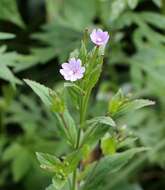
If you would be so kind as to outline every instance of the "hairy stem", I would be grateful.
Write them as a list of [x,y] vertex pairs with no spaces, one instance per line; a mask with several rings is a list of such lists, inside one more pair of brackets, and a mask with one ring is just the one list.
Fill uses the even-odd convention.
[[[87,91],[83,97],[81,98],[80,103],[80,123],[77,135],[76,151],[77,150],[81,147],[80,146],[81,132],[83,129],[84,123],[86,119],[86,114],[89,100],[92,89],[90,88],[91,89],[87,89]],[[77,190],[77,168],[76,168],[73,174],[73,179],[72,190]],[[94,62],[95,58],[96,59],[99,49],[99,47],[97,46],[94,53],[93,57],[91,61],[92,62],[90,66],[91,67],[93,66]],[[83,89],[83,86],[82,87]]]
[[[76,149],[77,151],[80,147],[80,142],[82,127],[85,120],[86,116],[87,107],[90,94],[90,90],[82,99],[80,103],[80,125],[78,130],[77,137]],[[72,190],[77,190],[77,168],[76,168],[73,174],[73,183]]]
[[72,190],[77,190],[77,179],[76,181],[77,177],[77,168],[73,173],[73,183]]

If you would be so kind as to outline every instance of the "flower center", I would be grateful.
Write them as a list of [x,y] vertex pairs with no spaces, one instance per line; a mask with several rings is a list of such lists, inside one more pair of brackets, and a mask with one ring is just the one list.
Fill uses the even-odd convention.
[[99,36],[97,39],[98,42],[101,42],[102,40]]
[[71,70],[70,72],[69,70],[69,75],[75,74],[73,73],[75,72]]

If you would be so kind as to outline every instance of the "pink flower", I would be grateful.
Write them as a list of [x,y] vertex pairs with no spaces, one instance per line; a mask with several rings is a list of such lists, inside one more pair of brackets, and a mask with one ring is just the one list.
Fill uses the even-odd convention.
[[94,29],[90,35],[91,41],[98,46],[105,45],[107,44],[105,43],[107,43],[109,39],[109,35],[107,31],[104,32],[102,29]]
[[82,63],[80,59],[75,60],[77,59],[74,58],[71,58],[68,63],[63,63],[62,65],[62,69],[60,69],[60,72],[63,76],[65,80],[74,81],[75,81],[82,78],[85,71],[85,67],[80,66],[82,65]]

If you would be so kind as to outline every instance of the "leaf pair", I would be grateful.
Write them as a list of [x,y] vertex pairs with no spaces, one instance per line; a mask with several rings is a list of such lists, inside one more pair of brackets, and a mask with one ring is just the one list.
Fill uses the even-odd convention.
[[101,117],[96,117],[90,120],[87,120],[86,123],[86,130],[83,136],[82,144],[86,143],[87,144],[91,144],[95,143],[102,138],[107,131],[110,131],[108,130],[112,127],[115,127],[116,125],[112,118],[111,118],[108,116],[99,116]]
[[69,176],[77,167],[79,163],[83,156],[84,152],[84,148],[81,149],[76,151],[75,151],[65,157],[63,157],[60,159],[53,155],[42,153],[36,153],[37,155],[37,157],[41,165],[40,164],[41,168],[53,173],[54,177],[53,178],[53,186],[57,189],[61,189],[66,183]]
[[109,114],[113,117],[117,117],[122,115],[139,109],[143,107],[155,104],[156,103],[150,100],[144,99],[137,99],[133,100],[128,97],[124,96],[123,92],[120,89],[115,96],[110,100],[109,105],[109,109],[108,107]]

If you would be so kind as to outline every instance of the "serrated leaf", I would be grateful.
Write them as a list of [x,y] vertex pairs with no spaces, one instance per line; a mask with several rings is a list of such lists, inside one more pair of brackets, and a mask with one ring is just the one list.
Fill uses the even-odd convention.
[[22,177],[24,177],[30,168],[31,166],[31,162],[30,158],[29,153],[26,149],[22,149],[21,154],[18,154],[17,157],[15,157],[12,163],[12,171],[14,179],[14,181],[18,182]]
[[52,104],[51,101],[50,95],[51,89],[39,83],[28,79],[24,79],[24,80],[26,83],[27,84],[31,87],[34,92],[38,95],[46,106],[50,108]]
[[22,148],[19,144],[15,143],[5,149],[5,151],[4,151],[2,159],[5,161],[9,161],[15,158],[19,153],[22,149]]
[[88,32],[86,29],[84,32],[84,37],[82,41],[81,42],[81,46],[79,54],[79,57],[82,61],[82,63],[86,63],[87,52],[86,45],[88,37]]
[[19,72],[27,69],[33,66],[34,66],[39,63],[38,57],[35,55],[32,54],[28,55],[19,55],[17,60],[17,64],[16,62],[14,70],[16,72]]
[[110,117],[106,116],[99,116],[101,117],[96,117],[90,120],[87,120],[86,125],[87,123],[87,128],[84,134],[83,141],[82,139],[82,144],[87,143],[91,144],[96,143],[99,139],[103,137],[106,132],[112,127],[115,127],[116,125],[115,123]]
[[83,156],[84,152],[84,150],[82,147],[80,150],[74,151],[66,156],[67,157],[62,157],[61,160],[58,158],[56,156],[45,153],[36,153],[38,161],[40,162],[41,166],[41,168],[45,169],[54,173],[58,175],[55,176],[60,176],[60,175],[64,177],[64,176],[66,177],[75,170],[75,169]]
[[[44,32],[40,33],[33,34],[32,37],[34,39],[39,40],[44,44],[48,46],[48,48],[52,49],[51,52],[54,50],[54,53],[52,54],[51,53],[49,58],[47,55],[47,60],[50,59],[48,60],[52,59],[53,56],[52,55],[54,54],[54,58],[55,56],[59,56],[60,62],[62,62],[66,60],[70,52],[77,48],[78,47],[80,43],[79,41],[81,38],[82,33],[76,30],[75,30],[69,26],[64,26],[56,22],[57,23],[52,22],[52,23],[45,25],[43,29],[44,29]],[[44,51],[48,51],[45,49],[44,48],[42,53],[44,53]],[[66,46],[67,43],[69,43],[69,46]],[[52,42],[52,39],[56,39],[55,41],[53,40]],[[65,39],[64,37],[65,35]],[[61,40],[62,39],[64,40]],[[71,42],[73,43],[70,43]]]
[[76,127],[74,123],[74,121],[69,113],[66,109],[64,111],[65,106],[63,101],[61,97],[56,92],[45,86],[41,84],[34,81],[29,80],[27,79],[23,79],[41,99],[46,106],[53,111],[55,117],[58,119],[59,125],[57,126],[63,136],[67,139],[70,144],[74,146],[75,141],[76,137]]
[[[53,6],[54,13],[52,14],[55,18],[57,21],[57,17],[61,22],[62,24],[68,26],[72,25],[72,29],[73,28],[80,31],[90,24],[94,17],[96,12],[96,7],[95,0],[73,1],[75,0],[65,0],[61,2],[56,1],[53,3],[50,2],[46,4],[49,8],[50,11],[50,3],[51,5],[51,9]],[[86,19],[83,18],[83,14],[86,15]]]
[[152,0],[155,4],[156,5],[160,8],[162,5],[162,0]]
[[0,32],[0,40],[4,40],[11,39],[15,38],[15,35],[14,34],[8,33]]
[[111,12],[110,17],[110,21],[113,22],[116,20],[125,9],[127,6],[127,2],[122,0],[116,0],[112,2],[110,12]]
[[116,126],[115,122],[111,117],[107,116],[100,116],[96,117],[92,119],[87,121],[87,124],[92,125],[102,124],[114,127]]
[[0,10],[1,14],[0,15],[0,19],[7,20],[13,22],[13,23],[19,25],[17,26],[23,27],[25,26],[22,19],[21,18],[21,17],[19,13],[17,5],[17,1],[15,0],[1,0],[0,3]]
[[18,57],[17,62],[15,65],[14,71],[17,72],[19,72],[27,69],[33,67],[38,64],[45,64],[55,56],[54,48],[52,47],[44,47],[46,48],[41,47],[39,48],[31,48],[30,50],[30,54],[23,54]]
[[122,153],[117,153],[113,155],[106,156],[99,161],[92,167],[88,177],[86,180],[86,182],[83,187],[82,190],[92,190],[96,188],[97,186],[97,190],[101,190],[102,188],[105,184],[109,174],[112,173],[119,171],[122,167],[128,163],[128,161],[132,159],[135,155],[136,154],[147,149],[143,148],[133,148],[135,149],[131,149]]
[[154,105],[155,103],[155,102],[150,100],[144,99],[138,99],[132,100],[128,97],[124,96],[123,92],[120,89],[115,96],[110,100],[109,105],[109,112],[111,116],[117,116],[125,114],[129,112],[135,111],[139,109],[147,106]]
[[[69,137],[71,143],[74,147],[76,145],[77,135],[77,130],[75,122],[68,110],[64,110],[66,111],[63,113],[64,118],[67,123],[66,122],[67,126],[67,130],[66,128],[67,132],[67,133]],[[64,127],[66,127],[65,125]]]
[[127,0],[128,5],[131,9],[135,9],[138,3],[138,0]]
[[145,11],[141,13],[140,14],[140,18],[141,16],[143,20],[144,19],[147,23],[152,24],[152,25],[161,29],[165,29],[165,16],[163,14],[159,14],[154,12]]
[[52,155],[45,153],[41,153],[37,152],[36,154],[37,158],[41,165],[40,164],[41,168],[42,168],[49,171],[54,172],[58,170],[62,165],[61,161],[56,157],[53,155]]
[[6,46],[1,46],[0,49],[0,77],[1,78],[4,80],[8,81],[12,84],[14,85],[15,84],[21,84],[21,81],[17,78],[16,78],[10,69],[10,67],[14,67],[16,63],[18,55],[16,52],[5,52],[6,50]]
[[0,64],[1,69],[0,70],[0,78],[1,78],[14,84],[16,83],[17,84],[21,84],[21,81],[17,78],[16,78],[9,68],[7,66],[3,65]]
[[114,114],[118,112],[118,111],[122,105],[124,103],[125,99],[124,95],[121,89],[119,89],[117,93],[113,96],[109,103],[109,105],[108,109],[109,113],[113,116]]
[[93,70],[88,78],[85,82],[86,83],[86,87],[87,89],[91,89],[95,86],[99,79],[101,71],[101,66],[99,65],[97,65]]
[[121,111],[124,112],[134,111],[142,108],[148,106],[156,104],[155,103],[155,102],[150,100],[144,99],[138,99],[131,101],[122,106],[122,107]]
[[135,143],[138,138],[136,137],[129,137],[119,143],[117,144],[117,148],[120,148],[118,149],[126,147],[131,147],[135,146]]
[[57,189],[61,189],[65,184],[69,175],[70,174],[76,169],[79,163],[82,158],[84,153],[84,149],[82,147],[81,149],[73,152],[69,154],[65,157],[61,157],[61,160],[56,157],[53,155],[42,153],[36,153],[38,159],[41,165],[41,168],[45,169],[52,172],[54,174],[52,182],[53,182],[53,186]]
[[86,62],[87,67],[86,65],[87,68],[84,79],[84,85],[86,90],[88,91],[92,90],[98,81],[101,73],[103,61],[103,57],[99,55],[99,48],[94,47],[92,51],[90,52],[90,56],[87,63]]
[[54,112],[58,112],[63,113],[65,108],[64,102],[63,101],[57,93],[51,89],[39,83],[28,79],[24,79],[24,80],[32,89],[40,98],[46,106],[52,110]]

